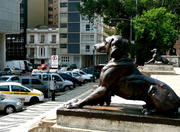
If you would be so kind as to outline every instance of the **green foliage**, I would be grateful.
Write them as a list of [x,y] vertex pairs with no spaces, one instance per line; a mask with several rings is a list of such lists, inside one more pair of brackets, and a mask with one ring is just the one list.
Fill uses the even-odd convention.
[[[172,48],[175,43],[177,39],[178,30],[174,28],[177,23],[177,16],[167,11],[165,8],[161,7],[162,8],[155,8],[143,13],[142,15],[139,15],[133,19],[133,22],[136,35],[138,44],[137,45],[137,50],[145,53],[150,52],[151,49],[156,48],[157,48],[160,53],[163,53],[167,51],[171,48]],[[140,60],[145,61],[146,61],[147,58],[149,58],[148,54],[147,56],[142,56],[145,57]]]
[[[98,14],[104,18],[104,23],[109,26],[113,27],[117,30],[113,34],[119,34],[128,39],[130,38],[130,24],[129,20],[137,15],[138,15],[138,20],[141,15],[145,16],[141,20],[140,26],[136,25],[136,32],[137,36],[136,36],[138,45],[136,48],[138,54],[137,56],[143,57],[142,61],[148,60],[146,59],[152,56],[147,54],[151,48],[155,47],[159,48],[162,53],[167,50],[175,43],[177,32],[174,28],[180,29],[180,0],[81,0],[82,3],[79,6],[79,10],[82,15],[86,15],[91,22],[93,22],[93,20]],[[160,11],[152,12],[157,8],[161,7],[164,7]],[[146,16],[144,12],[151,10],[148,14],[151,16]],[[143,23],[144,20],[147,23]],[[176,16],[172,14],[178,15]]]

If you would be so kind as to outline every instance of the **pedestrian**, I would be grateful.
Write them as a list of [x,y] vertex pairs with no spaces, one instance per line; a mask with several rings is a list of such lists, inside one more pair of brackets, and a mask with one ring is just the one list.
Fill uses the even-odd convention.
[[55,101],[55,92],[56,86],[56,82],[54,78],[52,78],[50,82],[50,88],[52,101]]

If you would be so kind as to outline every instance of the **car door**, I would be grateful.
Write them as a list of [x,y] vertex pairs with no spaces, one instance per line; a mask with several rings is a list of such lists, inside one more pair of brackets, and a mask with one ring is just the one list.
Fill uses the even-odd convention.
[[43,83],[38,79],[33,79],[32,77],[31,82],[31,88],[37,89],[43,92],[46,90],[45,88],[45,84],[44,86]]
[[56,75],[52,75],[52,77],[54,80],[55,78],[57,89],[61,90],[59,89],[63,89],[63,85],[64,81],[60,76]]
[[16,85],[11,85],[11,96],[21,100],[23,102],[29,102],[30,98],[29,93],[31,92],[29,90],[24,87]]
[[1,85],[0,88],[0,92],[1,92],[3,96],[9,96],[10,94],[10,86],[8,85]]

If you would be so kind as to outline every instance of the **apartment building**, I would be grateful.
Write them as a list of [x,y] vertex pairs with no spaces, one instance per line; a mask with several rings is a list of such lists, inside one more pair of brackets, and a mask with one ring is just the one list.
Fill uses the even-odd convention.
[[70,65],[72,64],[76,64],[78,68],[79,67],[85,67],[90,66],[94,64],[105,63],[106,59],[105,55],[99,54],[94,51],[94,44],[99,43],[103,41],[103,23],[101,18],[96,19],[93,24],[88,21],[85,16],[82,16],[79,12],[77,8],[77,4],[81,1],[79,0],[59,0],[59,18],[60,44],[59,57],[62,64]]
[[58,8],[59,8],[58,4],[59,4],[58,0],[49,0],[48,3],[48,25],[56,26],[57,28],[58,24]]
[[25,60],[26,58],[26,47],[25,49],[26,41],[26,36],[27,20],[27,0],[22,0],[22,2],[20,4],[20,33],[18,34],[7,34],[6,37],[6,60]]
[[41,64],[49,64],[50,59],[52,55],[57,55],[59,51],[59,29],[57,28],[50,28],[47,26],[41,26],[37,28],[28,28],[27,31],[27,46],[26,44],[27,52],[27,60],[29,60],[32,64],[36,65]]
[[6,34],[19,33],[20,31],[20,5],[21,1],[19,0],[1,0],[0,9],[0,70],[2,70],[4,68],[6,60],[6,40],[5,36]]

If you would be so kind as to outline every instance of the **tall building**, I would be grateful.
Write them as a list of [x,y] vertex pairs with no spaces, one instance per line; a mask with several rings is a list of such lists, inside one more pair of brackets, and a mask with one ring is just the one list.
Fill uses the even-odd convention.
[[6,37],[6,60],[25,60],[26,58],[26,47],[25,49],[26,41],[26,36],[27,20],[27,2],[26,0],[22,0],[22,2],[20,4],[20,33],[18,34],[7,34]]
[[48,3],[48,25],[51,25],[57,27],[58,25],[58,8],[59,8],[58,4],[59,4],[58,0],[49,0]]
[[19,33],[20,31],[20,0],[1,0],[0,9],[0,70],[2,70],[4,68],[6,60],[6,40],[5,36],[6,34]]
[[81,2],[79,1],[81,0],[59,0],[59,22],[60,40],[59,38],[60,44],[59,57],[62,64],[70,65],[72,64],[76,64],[78,68],[79,67],[85,67],[90,66],[94,64],[105,63],[106,59],[104,55],[98,54],[94,51],[94,44],[99,43],[103,41],[103,23],[101,18],[97,18],[94,22],[94,24],[90,23],[89,22],[86,18],[86,17],[81,15],[78,10],[77,7],[77,3]]
[[27,10],[28,14],[27,12],[28,16],[28,20],[27,18],[28,22],[28,28],[34,27],[42,25],[48,25],[48,0],[27,0],[28,12]]

